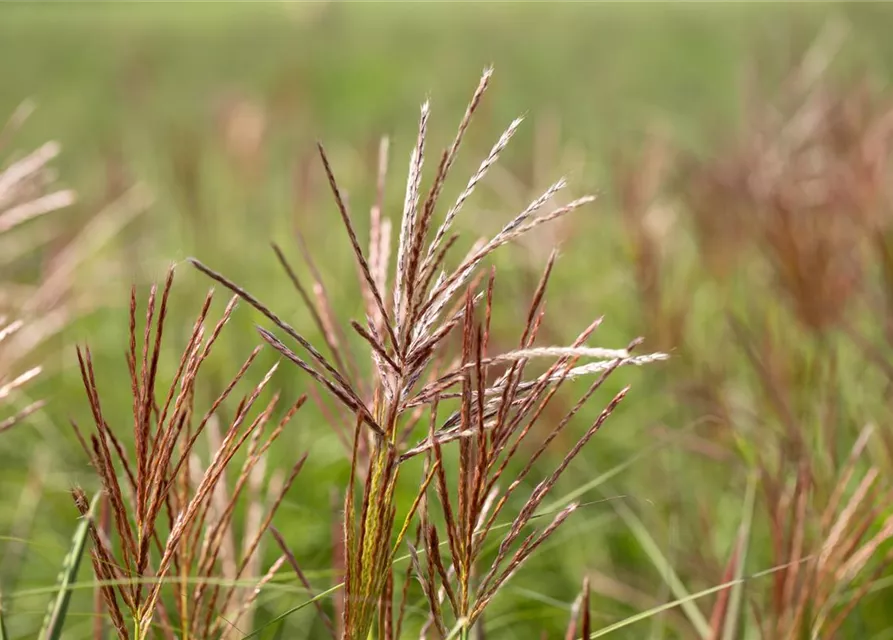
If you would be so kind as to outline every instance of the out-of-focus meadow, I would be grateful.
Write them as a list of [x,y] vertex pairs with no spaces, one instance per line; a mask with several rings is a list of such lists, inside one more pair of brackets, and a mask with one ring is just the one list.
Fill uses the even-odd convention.
[[[486,615],[487,638],[562,638],[584,575],[591,581],[592,631],[649,612],[609,638],[893,638],[889,601],[893,452],[890,403],[893,288],[893,203],[888,162],[893,128],[893,8],[883,5],[448,3],[211,3],[5,4],[0,8],[0,117],[7,118],[27,99],[34,113],[0,141],[3,166],[52,139],[62,146],[54,167],[57,186],[77,192],[77,203],[0,234],[0,315],[30,319],[31,334],[0,349],[0,387],[39,363],[42,373],[11,395],[0,421],[41,398],[46,405],[0,435],[0,595],[9,638],[35,638],[78,519],[69,487],[99,488],[69,422],[91,422],[74,347],[89,344],[108,424],[127,432],[133,408],[127,368],[129,288],[135,282],[142,294],[178,262],[159,376],[171,377],[210,281],[183,261],[193,255],[242,284],[312,339],[319,333],[269,247],[275,240],[305,276],[296,233],[306,239],[341,323],[364,313],[350,249],[315,151],[322,139],[354,211],[367,211],[374,198],[379,138],[390,135],[392,168],[384,202],[396,221],[402,208],[405,164],[415,140],[419,103],[430,97],[429,149],[447,147],[483,68],[494,65],[493,82],[458,156],[456,173],[469,176],[513,117],[526,115],[520,131],[457,221],[466,239],[493,233],[556,179],[567,176],[572,197],[597,192],[598,201],[494,255],[498,278],[492,343],[510,350],[553,243],[560,245],[539,342],[569,344],[595,316],[605,315],[592,342],[617,349],[644,335],[644,349],[669,351],[670,361],[619,370],[527,478],[525,496],[552,469],[613,393],[631,383],[631,394],[567,470],[546,508],[578,498],[583,504],[500,591]],[[333,525],[350,465],[318,409],[308,403],[269,454],[268,468],[284,471],[306,450],[309,460],[273,521],[320,592],[332,585]],[[208,404],[256,345],[259,316],[243,303],[221,337],[198,393]],[[94,637],[94,590],[90,562],[83,562],[63,637]],[[308,599],[285,570],[259,596],[255,626]],[[287,617],[274,638],[322,638],[313,607]],[[271,383],[288,399],[308,390],[307,376],[283,362]],[[412,594],[406,626],[416,630],[427,610],[421,594]],[[264,567],[277,555],[270,543],[262,549]],[[277,357],[266,348],[259,358],[269,366]],[[407,475],[404,501],[418,488]],[[448,180],[449,198],[465,184]],[[732,589],[713,588],[747,576]],[[562,389],[562,407],[576,398]]]

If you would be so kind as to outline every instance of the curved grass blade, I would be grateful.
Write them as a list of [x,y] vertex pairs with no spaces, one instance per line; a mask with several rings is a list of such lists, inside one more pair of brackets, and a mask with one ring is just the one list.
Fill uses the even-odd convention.
[[678,601],[686,616],[696,631],[699,637],[705,640],[710,637],[710,625],[700,609],[696,604],[680,579],[673,569],[671,563],[662,552],[645,525],[632,509],[619,500],[614,506],[617,512],[629,528]]
[[251,638],[259,637],[262,631],[278,623],[282,622],[285,618],[302,609],[313,604],[317,601],[334,593],[343,588],[343,583],[340,583],[320,593],[313,598],[293,607],[272,619],[254,630],[250,633],[242,637],[242,640],[247,640]]
[[2,599],[0,596],[0,640],[10,640],[10,637],[6,627],[3,613],[4,609]]
[[560,497],[543,507],[543,513],[549,513],[555,511],[603,485],[647,455],[666,446],[665,442],[661,441],[638,452],[584,484]]
[[71,548],[64,561],[58,580],[58,591],[56,597],[50,604],[41,630],[38,637],[42,640],[58,640],[61,636],[72,592],[71,587],[76,580],[78,571],[88,537],[89,528],[94,516],[95,505],[99,502],[101,494],[97,493],[91,502],[90,511],[80,521],[73,537]]
[[[671,438],[661,437],[651,445],[641,449],[622,462],[607,470],[591,480],[551,502],[543,507],[543,512],[551,512],[555,511],[603,485],[642,459],[655,452],[672,445]],[[685,432],[697,426],[698,420],[681,428],[679,432]]]
[[646,610],[595,631],[589,636],[589,640],[593,640],[606,636],[610,633],[648,619],[661,613],[694,601],[757,578],[765,577],[799,564],[804,564],[814,558],[814,556],[808,556],[796,562],[785,563],[747,576],[711,587]]

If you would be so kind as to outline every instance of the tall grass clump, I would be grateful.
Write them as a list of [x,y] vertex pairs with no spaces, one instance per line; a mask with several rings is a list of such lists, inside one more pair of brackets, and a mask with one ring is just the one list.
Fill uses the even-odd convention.
[[[686,569],[668,570],[666,554],[652,553],[652,559],[680,601],[689,596],[682,584],[725,585],[715,592],[710,624],[700,626],[714,637],[821,638],[852,637],[869,616],[874,592],[882,588],[892,566],[893,499],[888,480],[893,450],[889,433],[889,334],[891,194],[889,183],[893,145],[893,103],[869,82],[844,83],[833,74],[841,33],[831,25],[769,98],[748,101],[742,126],[701,153],[671,152],[666,140],[653,140],[638,160],[624,165],[618,184],[647,329],[677,347],[670,369],[682,383],[670,386],[681,421],[697,424],[686,472],[697,478],[721,473],[747,497],[737,532],[720,548],[719,515],[705,501],[723,502],[729,494],[699,495],[681,521],[687,524],[679,553]],[[717,322],[705,329],[692,311],[707,298]],[[652,220],[670,210],[676,221],[658,233]],[[685,541],[703,540],[705,525],[717,546],[684,547]],[[697,605],[686,614],[692,626],[707,618]],[[641,523],[626,517],[637,538],[647,546]],[[760,569],[764,579],[744,582],[741,578]],[[695,247],[680,239],[681,231],[696,238]],[[694,258],[680,254],[692,247]]]
[[[318,349],[248,290],[195,259],[192,264],[261,312],[276,328],[257,327],[261,338],[301,371],[338,404],[330,420],[350,452],[350,477],[344,492],[343,537],[343,585],[338,636],[346,639],[403,638],[408,593],[417,580],[427,604],[428,620],[422,631],[424,637],[469,637],[490,602],[530,555],[574,513],[576,502],[555,513],[548,525],[534,526],[544,500],[562,474],[628,393],[626,388],[609,400],[552,471],[538,478],[532,491],[523,490],[524,482],[538,474],[537,461],[614,371],[624,365],[640,365],[665,358],[664,354],[633,355],[636,340],[624,348],[597,348],[587,344],[602,320],[594,319],[567,347],[536,344],[556,253],[551,255],[524,319],[515,349],[494,354],[490,347],[491,320],[495,303],[495,269],[481,270],[488,257],[499,248],[595,200],[590,195],[561,205],[552,203],[566,184],[560,179],[511,219],[494,236],[477,241],[458,261],[449,257],[460,235],[453,231],[458,214],[521,125],[521,118],[511,123],[453,201],[441,209],[441,196],[466,132],[492,77],[489,69],[483,75],[451,144],[440,154],[427,192],[422,187],[430,109],[422,105],[416,142],[410,154],[404,202],[394,243],[391,218],[385,214],[383,197],[388,165],[388,141],[382,141],[376,200],[371,209],[368,240],[361,244],[358,229],[323,145],[317,149],[355,260],[365,317],[348,325],[366,347],[365,358],[349,348],[314,267],[312,289],[304,284],[279,247],[273,249],[322,334],[325,344]],[[560,420],[542,429],[532,430],[565,382],[586,377],[593,379],[587,390]],[[421,459],[423,472],[412,504],[399,504],[397,488],[407,465]],[[411,556],[406,570],[398,573],[394,564],[403,549]],[[547,362],[538,373],[528,373],[533,361]],[[513,498],[522,491],[519,508]],[[446,211],[436,224],[438,209]]]
[[[261,340],[309,377],[310,390],[345,447],[350,464],[333,570],[343,578],[333,617],[317,597],[294,608],[313,604],[331,636],[359,640],[406,637],[411,596],[420,589],[426,615],[420,631],[424,638],[469,637],[473,629],[484,629],[483,612],[516,571],[579,507],[575,502],[548,514],[541,507],[561,476],[628,393],[627,387],[608,400],[547,474],[540,471],[542,457],[618,367],[662,361],[664,353],[634,355],[639,339],[620,349],[589,346],[602,318],[593,319],[568,346],[537,343],[556,252],[549,257],[520,329],[515,349],[496,353],[491,348],[491,321],[496,303],[494,268],[483,270],[486,259],[499,248],[595,200],[590,195],[561,205],[553,202],[566,183],[560,179],[490,237],[478,241],[458,261],[450,257],[460,235],[452,230],[458,215],[520,126],[520,118],[509,125],[437,223],[441,197],[464,136],[492,77],[485,71],[450,146],[442,152],[427,193],[422,186],[430,106],[422,106],[416,142],[410,154],[406,193],[395,239],[384,204],[389,142],[381,142],[376,202],[371,208],[368,240],[363,243],[324,147],[317,149],[355,260],[365,318],[348,324],[365,350],[351,349],[311,256],[304,253],[314,283],[306,285],[277,245],[274,253],[322,334],[324,344],[318,348],[247,290],[193,258],[194,266],[235,293],[217,324],[209,325],[212,293],[203,302],[174,375],[162,383],[159,365],[174,276],[172,269],[162,287],[150,289],[142,323],[135,289],[130,299],[127,375],[118,390],[99,389],[89,348],[77,351],[94,427],[89,435],[75,425],[75,432],[102,485],[105,517],[90,519],[91,556],[102,605],[119,639],[241,637],[259,592],[288,563],[309,593],[312,587],[285,539],[272,525],[273,516],[305,463],[306,455],[294,456],[292,468],[271,489],[248,531],[236,533],[234,514],[241,504],[256,512],[263,497],[253,476],[304,399],[289,406],[276,426],[270,428],[279,397],[255,411],[273,369],[245,394],[227,420],[220,409],[245,379],[261,347],[256,348],[208,408],[199,410],[195,393],[205,364],[240,298],[261,313],[275,328],[257,327]],[[558,420],[536,428],[565,382],[589,378],[588,389]],[[131,394],[133,423],[125,431],[105,419],[103,396],[115,393]],[[258,550],[269,531],[281,554],[263,571]],[[81,488],[71,492],[82,517],[94,508]],[[417,482],[410,503],[401,503],[400,482]],[[207,435],[210,455],[202,461],[196,442]],[[587,606],[579,624],[590,629]],[[422,474],[407,481],[407,466]]]

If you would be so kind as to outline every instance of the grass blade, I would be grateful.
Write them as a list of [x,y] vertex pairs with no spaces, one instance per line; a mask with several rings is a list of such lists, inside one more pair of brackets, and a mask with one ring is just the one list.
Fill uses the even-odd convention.
[[647,455],[666,446],[665,442],[661,441],[638,452],[584,484],[569,492],[543,507],[543,512],[553,512],[596,489],[630,467],[636,462]]
[[251,638],[259,637],[262,631],[282,621],[289,616],[297,612],[334,593],[343,588],[343,582],[336,585],[318,594],[314,597],[298,605],[291,608],[260,626],[251,632],[243,636],[241,640],[248,640]]
[[9,634],[6,628],[5,621],[3,613],[3,606],[2,597],[0,597],[0,640],[10,640]]
[[746,562],[754,510],[756,485],[756,474],[751,474],[748,479],[741,525],[737,543],[738,547],[737,556],[737,565],[734,578],[736,584],[732,587],[728,610],[722,636],[723,640],[735,640],[743,598],[744,588],[743,576]]
[[699,591],[638,613],[595,631],[589,636],[589,640],[593,640],[606,636],[611,633],[627,627],[635,623],[643,621],[677,607],[683,607],[688,603],[706,597],[750,580],[768,576],[797,564],[802,564],[814,558],[810,556],[793,563],[787,563],[735,580],[724,583]]
[[705,640],[710,637],[710,625],[679,578],[642,521],[625,503],[619,501],[613,504],[618,514],[624,521],[667,584],[700,638]]
[[50,604],[42,628],[38,637],[44,640],[58,640],[61,636],[71,596],[71,587],[75,582],[88,537],[90,523],[92,522],[95,507],[101,496],[97,494],[92,500],[90,510],[80,521],[73,537],[71,548],[64,561],[58,580],[58,591],[56,597]]

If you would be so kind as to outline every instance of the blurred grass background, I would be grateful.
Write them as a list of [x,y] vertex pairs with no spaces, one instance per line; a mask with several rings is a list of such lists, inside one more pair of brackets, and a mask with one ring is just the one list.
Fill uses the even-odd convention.
[[[0,533],[4,534],[0,581],[15,638],[33,638],[75,523],[68,487],[93,481],[67,424],[89,416],[74,358],[74,344],[89,343],[110,417],[126,422],[130,404],[125,362],[127,290],[159,279],[168,265],[193,254],[247,287],[310,336],[313,327],[268,248],[273,239],[296,259],[294,231],[305,234],[344,321],[361,312],[349,252],[315,154],[314,141],[323,139],[356,211],[372,202],[378,136],[392,135],[392,170],[387,196],[395,214],[402,201],[402,172],[414,136],[418,104],[432,98],[431,148],[447,145],[482,68],[493,63],[496,77],[459,158],[463,175],[470,172],[510,120],[523,112],[529,117],[501,164],[462,217],[467,238],[494,229],[556,178],[567,174],[574,196],[597,190],[601,200],[555,232],[563,246],[549,299],[548,337],[568,341],[596,315],[606,315],[596,343],[618,347],[653,330],[637,293],[635,262],[621,212],[616,153],[640,150],[649,131],[667,131],[676,146],[695,156],[714,153],[719,139],[740,127],[746,79],[771,92],[831,18],[846,24],[850,34],[835,68],[841,78],[867,73],[886,87],[893,71],[892,8],[885,4],[393,3],[135,3],[1,4],[0,12],[0,115],[10,114],[23,99],[34,100],[38,109],[14,139],[15,149],[28,149],[55,138],[64,150],[56,164],[61,182],[80,193],[77,205],[32,225],[35,235],[52,228],[63,243],[137,183],[150,191],[154,202],[72,275],[72,302],[85,312],[32,356],[47,369],[27,393],[51,400],[45,411],[0,439]],[[683,366],[621,371],[603,396],[630,382],[634,393],[569,472],[558,494],[567,494],[620,464],[605,493],[625,495],[691,592],[719,583],[740,522],[745,481],[755,464],[746,451],[777,445],[733,423],[692,435],[711,416],[695,403],[685,407],[679,389],[711,381],[710,357],[685,357]],[[676,596],[612,505],[587,505],[515,578],[494,604],[488,625],[493,638],[560,637],[584,571],[600,576],[593,607],[597,627]],[[748,295],[762,301],[784,341],[805,333],[744,274],[718,285],[707,274],[689,229],[677,239],[663,282],[688,310],[685,354],[719,354],[741,403],[763,416],[745,356],[727,345],[726,304],[746,308]],[[326,584],[330,555],[331,490],[344,482],[348,468],[336,441],[311,409],[272,456],[284,465],[306,448],[312,455],[276,523],[319,584]],[[507,346],[548,253],[545,247],[523,245],[499,253],[498,323]],[[888,416],[887,402],[870,392],[883,384],[840,380],[839,438],[831,445],[844,457],[859,427]],[[182,265],[169,329],[175,338],[163,368],[169,375],[209,282]],[[256,343],[254,313],[242,308],[214,356],[219,388]],[[845,637],[880,637],[893,623],[880,588],[856,609]],[[673,612],[614,634],[618,637],[690,637],[682,614]],[[3,276],[4,281],[27,283],[39,278],[56,245],[51,243]],[[773,567],[769,526],[756,526],[747,572]],[[67,638],[88,637],[90,593],[79,591]],[[296,605],[301,596],[283,587],[262,599],[266,616]],[[309,611],[289,617],[283,637],[316,637]],[[301,393],[307,380],[286,366],[274,380],[288,397]],[[852,343],[835,350],[841,364],[870,377]],[[557,460],[542,462],[545,474]]]

